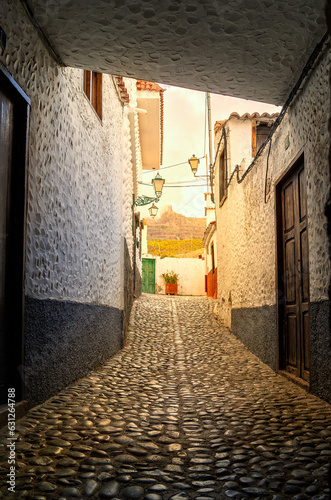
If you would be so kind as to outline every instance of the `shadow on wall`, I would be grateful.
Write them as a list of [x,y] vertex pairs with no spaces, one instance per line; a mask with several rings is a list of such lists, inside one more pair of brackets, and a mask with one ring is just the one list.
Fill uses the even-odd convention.
[[124,295],[123,318],[123,333],[124,343],[127,337],[127,333],[132,305],[134,296],[134,275],[132,266],[131,259],[126,239],[124,239]]
[[133,269],[126,239],[124,239],[124,295],[123,318],[123,338],[125,343],[125,339],[126,340],[131,311],[133,303],[134,298],[141,296],[142,286],[142,279],[141,274],[137,265],[135,263],[135,268]]
[[123,346],[122,325],[122,311],[117,308],[99,305],[46,299],[42,300],[27,297],[25,312],[25,331],[24,392],[24,396],[30,408],[41,403],[81,377],[113,355]]

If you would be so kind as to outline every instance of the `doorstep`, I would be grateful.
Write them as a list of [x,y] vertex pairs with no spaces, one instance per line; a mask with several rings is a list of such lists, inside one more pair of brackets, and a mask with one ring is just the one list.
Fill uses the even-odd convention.
[[290,381],[297,385],[303,389],[308,392],[310,392],[310,386],[309,382],[306,381],[284,370],[279,370],[277,373],[285,378]]

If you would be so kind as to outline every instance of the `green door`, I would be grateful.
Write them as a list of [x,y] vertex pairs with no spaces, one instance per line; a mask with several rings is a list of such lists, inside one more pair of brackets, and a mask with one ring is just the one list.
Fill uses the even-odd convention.
[[155,259],[151,259],[143,258],[142,261],[142,292],[145,293],[150,293],[155,294]]

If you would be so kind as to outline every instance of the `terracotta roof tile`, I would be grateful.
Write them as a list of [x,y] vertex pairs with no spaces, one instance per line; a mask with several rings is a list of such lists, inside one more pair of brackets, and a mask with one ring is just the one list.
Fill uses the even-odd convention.
[[118,88],[118,93],[121,101],[128,104],[130,101],[130,97],[125,85],[123,77],[119,76],[114,77],[114,78]]
[[164,89],[157,84],[158,83],[141,80],[137,80],[137,90],[143,90],[160,91],[164,92]]
[[266,119],[269,121],[273,120],[273,121],[278,117],[279,113],[275,113],[271,114],[265,112],[260,115],[258,112],[251,113],[253,114],[246,113],[240,116],[237,112],[232,112],[234,113],[231,113],[228,119],[222,121],[218,121],[215,123],[214,130],[215,132],[224,126],[231,118],[244,119]]

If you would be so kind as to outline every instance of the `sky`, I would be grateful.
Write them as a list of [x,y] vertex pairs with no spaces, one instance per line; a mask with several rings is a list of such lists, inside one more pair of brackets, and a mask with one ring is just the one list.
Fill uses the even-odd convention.
[[[168,205],[172,205],[174,211],[189,217],[204,217],[205,211],[204,192],[206,192],[206,178],[195,179],[187,160],[194,154],[199,157],[209,154],[208,127],[206,113],[206,93],[170,86],[162,86],[166,88],[164,95],[164,130],[163,163],[159,172],[165,180],[162,196],[157,205],[159,209],[158,218]],[[257,112],[261,113],[266,112],[270,113],[279,112],[281,108],[273,105],[215,94],[211,94],[211,112],[212,132],[216,121],[227,119],[233,111],[240,114]],[[156,176],[156,171],[143,171],[143,182],[149,185],[142,185],[141,194],[148,196],[154,196],[151,180]],[[198,174],[206,175],[206,160],[202,158],[199,165]],[[148,207],[138,207],[142,217],[149,217]],[[171,168],[166,168],[172,165],[181,164]],[[179,187],[169,186],[176,183]]]

